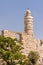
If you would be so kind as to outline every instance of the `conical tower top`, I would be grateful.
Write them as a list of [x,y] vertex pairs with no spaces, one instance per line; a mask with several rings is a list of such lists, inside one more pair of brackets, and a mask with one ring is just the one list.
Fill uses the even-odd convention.
[[27,8],[26,15],[31,15],[31,11],[28,9]]

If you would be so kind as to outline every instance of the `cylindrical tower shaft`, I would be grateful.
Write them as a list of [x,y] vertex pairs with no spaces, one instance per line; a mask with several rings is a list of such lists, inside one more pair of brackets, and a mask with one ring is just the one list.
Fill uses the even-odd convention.
[[29,35],[33,35],[33,17],[31,16],[31,12],[32,11],[28,10],[27,9],[26,14],[24,18],[24,32]]

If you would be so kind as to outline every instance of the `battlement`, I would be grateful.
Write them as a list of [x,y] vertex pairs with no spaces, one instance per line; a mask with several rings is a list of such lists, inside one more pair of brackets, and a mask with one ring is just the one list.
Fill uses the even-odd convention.
[[14,38],[12,39],[19,38],[17,39],[21,40],[21,34],[23,33],[19,32],[15,32],[7,30],[2,30],[1,33],[2,36],[9,37]]

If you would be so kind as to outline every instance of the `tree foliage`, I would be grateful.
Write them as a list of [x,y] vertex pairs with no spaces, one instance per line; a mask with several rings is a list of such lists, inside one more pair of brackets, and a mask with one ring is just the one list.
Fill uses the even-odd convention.
[[[35,65],[35,64],[39,57],[39,54],[38,53],[34,51],[35,52],[31,51],[28,56],[27,58],[26,56],[22,54],[21,50],[23,49],[22,45],[24,44],[20,42],[22,41],[16,40],[18,39],[13,39],[9,37],[0,36],[0,60],[2,58],[4,62],[5,60],[6,64],[7,65]],[[3,65],[5,65],[4,63]],[[1,65],[1,64],[0,63],[0,65]]]
[[24,56],[21,52],[21,49],[23,49],[22,44],[21,42],[16,39],[13,39],[9,37],[6,37],[0,36],[0,58],[2,58],[7,64],[8,65],[15,65],[20,64],[20,65],[24,63],[23,61],[22,63],[23,59],[25,59],[25,54]]
[[29,65],[35,65],[37,61],[39,58],[39,53],[36,51],[31,51],[28,56],[29,60],[30,61],[26,64]]

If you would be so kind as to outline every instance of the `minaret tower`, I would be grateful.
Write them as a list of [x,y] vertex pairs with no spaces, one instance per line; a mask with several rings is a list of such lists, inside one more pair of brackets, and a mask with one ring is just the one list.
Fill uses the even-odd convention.
[[31,16],[31,12],[32,11],[28,10],[27,9],[26,14],[24,18],[24,32],[28,35],[32,35],[33,37],[33,17]]

